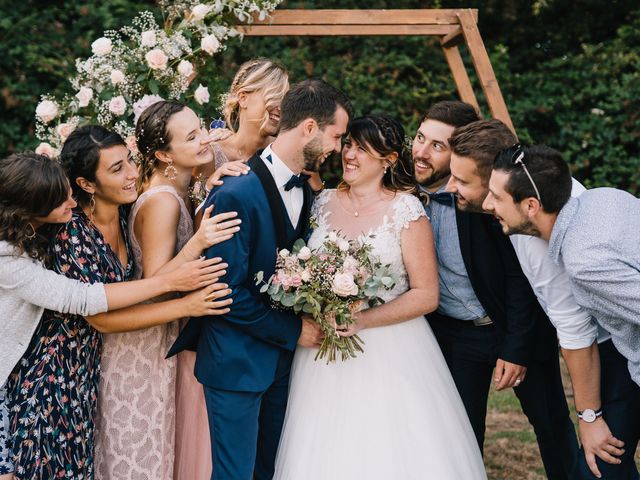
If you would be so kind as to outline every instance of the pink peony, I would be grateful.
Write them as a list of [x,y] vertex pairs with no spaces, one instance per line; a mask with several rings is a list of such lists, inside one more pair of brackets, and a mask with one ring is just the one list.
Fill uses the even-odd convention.
[[80,108],[88,106],[93,97],[93,90],[88,87],[81,87],[79,91],[76,95],[76,97],[78,100],[78,105]]
[[202,105],[209,102],[210,98],[210,94],[208,88],[200,84],[197,89],[196,89],[194,94],[194,98],[198,104]]
[[56,128],[56,133],[59,135],[63,142],[64,142],[75,128],[73,124],[67,123],[60,123]]
[[39,103],[36,109],[36,115],[43,123],[48,124],[59,115],[59,109],[57,104],[52,101],[48,100],[44,100]]
[[41,142],[35,150],[36,155],[37,154],[46,156],[50,158],[54,158],[55,157],[57,152],[56,151],[51,145],[45,142]]

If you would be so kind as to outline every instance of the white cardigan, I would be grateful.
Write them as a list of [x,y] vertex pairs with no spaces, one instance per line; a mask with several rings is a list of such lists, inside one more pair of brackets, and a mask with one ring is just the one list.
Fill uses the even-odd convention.
[[85,316],[106,312],[108,307],[104,284],[87,284],[80,281],[68,278],[47,269],[41,263],[26,256],[16,256],[14,247],[5,241],[0,241],[0,386],[4,385],[9,375],[26,350],[45,308],[63,313],[71,313]]

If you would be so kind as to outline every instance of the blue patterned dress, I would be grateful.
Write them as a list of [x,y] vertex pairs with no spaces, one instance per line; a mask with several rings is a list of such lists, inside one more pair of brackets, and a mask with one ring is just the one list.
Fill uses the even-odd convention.
[[[16,479],[32,480],[61,478],[91,480],[94,475],[94,429],[99,378],[102,337],[82,316],[55,312],[45,310],[40,324],[25,355],[14,370],[7,385],[8,398]],[[133,273],[133,259],[127,234],[126,213],[121,212],[120,218],[128,253],[128,264],[124,267],[103,237],[82,212],[77,212],[57,234],[52,244],[53,254],[53,270],[75,279],[90,283],[111,283],[129,280]]]

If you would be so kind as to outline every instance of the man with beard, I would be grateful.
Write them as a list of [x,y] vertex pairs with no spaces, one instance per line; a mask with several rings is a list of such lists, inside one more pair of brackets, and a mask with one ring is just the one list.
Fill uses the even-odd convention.
[[273,309],[259,292],[254,276],[261,271],[267,279],[274,273],[277,250],[291,249],[295,240],[306,235],[313,195],[301,170],[316,171],[328,155],[341,150],[341,140],[353,111],[350,102],[343,93],[320,80],[306,80],[293,86],[285,96],[281,105],[280,131],[274,142],[249,160],[250,172],[246,175],[225,178],[225,183],[213,190],[204,206],[215,205],[215,212],[236,211],[242,222],[240,229],[232,239],[206,250],[206,258],[221,257],[230,265],[223,279],[232,290],[231,312],[214,318],[191,319],[172,348],[171,354],[192,346],[197,348],[195,372],[197,379],[203,384],[209,420],[213,462],[213,477],[217,480],[265,480],[273,478],[275,458],[286,408],[290,369],[296,344],[310,347],[317,346],[322,337],[316,324],[287,311]]
[[[453,182],[450,167],[453,146],[451,137],[455,131],[479,119],[471,106],[460,102],[440,102],[429,109],[414,139],[413,152],[417,180],[432,200],[425,207],[432,223],[439,267],[440,305],[435,313],[427,316],[448,364],[481,448],[484,440],[487,400],[493,372],[496,389],[514,388],[524,411],[534,428],[547,475],[551,479],[569,479],[574,468],[578,447],[562,386],[559,368],[555,332],[538,304],[522,271],[511,245],[491,216],[473,211],[469,199],[460,196],[456,198],[445,190]],[[508,130],[508,134],[491,140],[495,143],[513,145],[516,137]]]
[[[640,252],[638,240],[640,229],[640,200],[623,191],[599,187],[572,198],[572,181],[569,169],[558,152],[546,146],[524,147],[517,145],[498,153],[493,167],[483,207],[498,218],[505,234],[510,235],[517,247],[524,242],[530,246],[525,260],[533,265],[554,262],[548,271],[554,267],[562,272],[571,290],[573,300],[592,316],[592,322],[604,327],[605,335],[598,335],[598,345],[592,342],[596,352],[591,356],[587,348],[571,351],[575,359],[567,357],[568,350],[563,348],[574,386],[576,408],[579,412],[579,429],[586,457],[580,456],[578,478],[637,479],[639,474],[633,458],[640,438],[640,328],[638,322],[640,315]],[[565,324],[565,330],[580,331],[580,323]],[[562,345],[562,329],[557,327]]]

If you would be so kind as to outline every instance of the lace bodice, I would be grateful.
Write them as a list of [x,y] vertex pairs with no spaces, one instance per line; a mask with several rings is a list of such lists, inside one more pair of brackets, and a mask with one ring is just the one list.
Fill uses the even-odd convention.
[[134,276],[137,280],[142,277],[142,252],[134,231],[135,219],[140,208],[147,199],[154,194],[161,192],[171,193],[178,201],[180,205],[180,215],[176,235],[176,245],[174,255],[179,252],[194,233],[194,225],[188,210],[184,201],[179,195],[173,186],[160,185],[149,189],[141,194],[136,201],[130,213],[128,225],[129,224],[131,243],[135,264],[135,272]]
[[397,282],[393,289],[381,291],[379,296],[386,301],[390,301],[408,290],[409,286],[407,273],[404,265],[401,248],[401,230],[408,228],[411,223],[426,215],[421,203],[415,196],[405,193],[398,193],[385,210],[379,212],[378,216],[372,215],[366,218],[350,216],[341,206],[335,190],[324,190],[316,199],[312,208],[312,215],[317,225],[308,242],[311,249],[319,247],[331,231],[335,231],[350,240],[357,239],[372,245],[374,254],[383,265],[391,264],[391,271],[397,275]]

